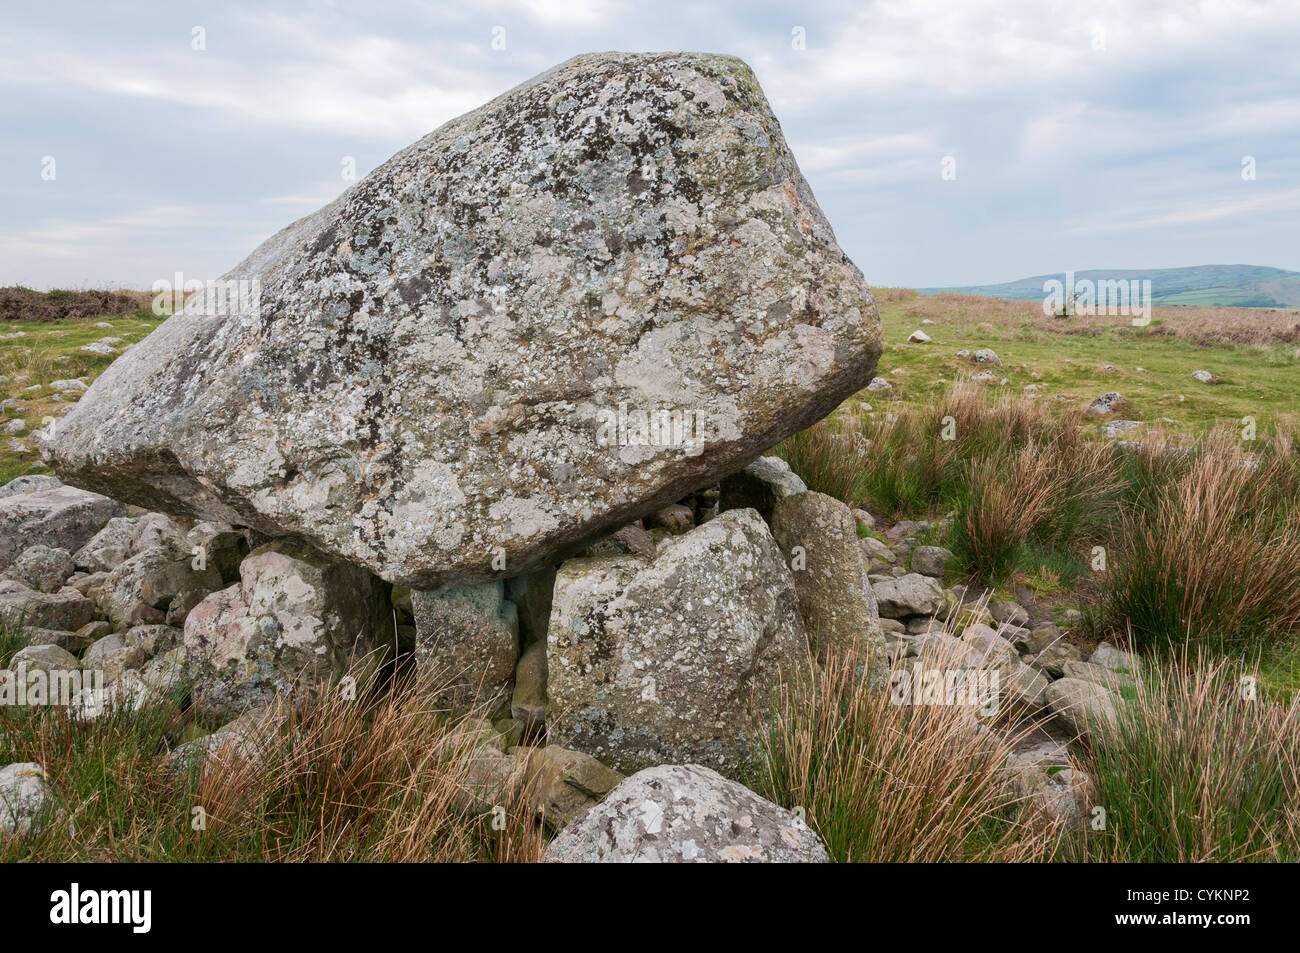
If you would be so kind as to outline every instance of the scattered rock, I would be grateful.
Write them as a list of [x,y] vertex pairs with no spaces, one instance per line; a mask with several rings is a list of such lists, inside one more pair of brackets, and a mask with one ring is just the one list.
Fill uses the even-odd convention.
[[1034,655],[1025,657],[1027,662],[1040,670],[1058,678],[1064,675],[1064,664],[1068,661],[1082,661],[1082,654],[1077,647],[1070,643],[1058,641]]
[[988,603],[988,610],[993,619],[1000,623],[1004,623],[1019,626],[1024,626],[1028,624],[1029,620],[1028,612],[1019,604],[1010,600],[995,600]]
[[49,673],[80,671],[81,666],[76,657],[64,649],[52,644],[42,644],[40,645],[29,645],[21,649],[12,656],[8,667],[16,672],[37,670]]
[[0,580],[0,619],[10,624],[36,628],[75,631],[95,618],[99,614],[96,605],[74,589],[65,587],[54,593],[44,593],[33,590],[14,580]]
[[1106,424],[1102,429],[1103,435],[1107,437],[1118,437],[1121,433],[1142,427],[1141,421],[1127,420],[1118,420]]
[[1063,678],[1049,683],[1044,694],[1046,707],[1065,728],[1076,736],[1082,736],[1100,725],[1114,726],[1117,718],[1117,697],[1097,684],[1075,678]]
[[1108,642],[1102,642],[1097,645],[1089,659],[1092,664],[1123,673],[1135,673],[1138,669],[1138,658],[1131,653],[1121,650]]
[[1216,378],[1211,372],[1204,370],[1193,371],[1191,376],[1200,382],[1207,383],[1213,382]]
[[76,569],[71,555],[66,549],[37,545],[26,548],[10,566],[6,575],[23,583],[36,590],[47,593],[54,592],[61,588]]
[[1088,406],[1087,410],[1100,415],[1106,415],[1114,412],[1117,407],[1124,399],[1120,393],[1116,392],[1108,392],[1090,402]]
[[987,348],[982,348],[975,351],[971,357],[972,362],[979,364],[991,364],[997,366],[1002,366],[1002,362],[998,355],[991,349]]
[[910,334],[907,340],[910,343],[926,343],[931,341],[931,337],[923,331],[918,329]]
[[945,567],[950,561],[955,559],[954,554],[946,548],[937,546],[918,546],[912,551],[910,564],[912,571],[926,576],[942,579],[945,572]]
[[724,511],[749,507],[755,509],[765,521],[770,522],[775,506],[781,499],[808,491],[806,485],[791,469],[786,461],[778,457],[766,456],[758,459],[740,471],[721,481],[719,510]]
[[656,862],[679,863],[734,862],[830,862],[822,841],[797,815],[763,799],[746,788],[702,766],[691,764],[655,766],[637,773],[614,788],[605,800],[562,830],[548,848],[543,859],[548,862]]
[[942,587],[933,578],[916,573],[909,573],[901,577],[882,581],[873,585],[880,615],[899,620],[914,615],[934,615],[944,606],[944,593]]
[[31,833],[52,795],[46,780],[45,772],[39,763],[11,763],[0,769],[0,838]]

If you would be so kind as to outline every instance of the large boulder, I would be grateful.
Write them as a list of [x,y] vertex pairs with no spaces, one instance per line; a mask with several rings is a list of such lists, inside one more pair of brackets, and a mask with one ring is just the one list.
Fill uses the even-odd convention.
[[736,774],[751,755],[755,716],[760,725],[772,690],[787,670],[808,668],[809,652],[791,573],[767,527],[753,509],[730,510],[683,536],[668,538],[652,562],[631,555],[589,557],[567,561],[558,570],[548,634],[547,693],[550,707],[549,736],[559,743],[588,753],[625,774],[655,764],[689,761],[702,763],[728,774]]
[[859,542],[855,520],[848,505],[830,496],[811,491],[785,497],[774,506],[771,530],[792,568],[801,615],[811,644],[822,659],[837,653],[854,652],[863,658],[876,652],[883,663],[883,639],[876,599],[867,576],[868,563]]
[[183,630],[183,646],[188,672],[195,681],[194,702],[200,714],[213,723],[230,720],[245,711],[268,704],[279,694],[290,694],[336,680],[355,663],[367,660],[362,668],[369,671],[393,638],[390,630],[385,636],[382,606],[386,597],[365,570],[327,558],[302,544],[276,540],[253,551],[240,566],[241,582],[209,595],[190,612]]
[[36,544],[75,552],[112,518],[124,514],[125,508],[122,503],[108,497],[66,486],[7,496],[0,499],[0,571],[7,569],[24,550]]
[[765,449],[824,416],[872,378],[882,342],[878,311],[860,272],[840,249],[750,68],[721,54],[604,54],[577,57],[434,131],[396,155],[329,205],[276,234],[225,277],[260,292],[219,302],[203,295],[110,365],[42,447],[63,479],[142,506],[293,536],[413,589],[431,590],[524,573],[744,467]]
[[548,862],[648,863],[830,862],[821,839],[797,815],[702,766],[689,764],[648,768],[619,783],[601,802],[564,828],[548,848],[542,860]]

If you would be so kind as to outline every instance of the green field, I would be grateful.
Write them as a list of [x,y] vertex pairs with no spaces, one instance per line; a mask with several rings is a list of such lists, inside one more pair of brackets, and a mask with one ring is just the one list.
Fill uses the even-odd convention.
[[[1157,307],[1151,325],[1135,328],[1125,319],[1055,319],[1042,316],[1036,305],[955,295],[923,296],[900,289],[880,289],[877,295],[886,341],[877,373],[894,384],[892,391],[858,395],[874,406],[883,406],[891,397],[909,403],[925,402],[953,381],[991,369],[996,377],[985,386],[1018,394],[1035,385],[1042,400],[1060,395],[1081,406],[1106,392],[1119,391],[1130,403],[1120,414],[1098,419],[1098,429],[1114,417],[1138,420],[1175,441],[1180,435],[1195,436],[1219,424],[1236,428],[1250,415],[1261,433],[1279,416],[1300,411],[1300,344],[1287,340],[1296,312],[1270,324],[1266,313]],[[991,347],[1003,362],[1001,368],[976,364],[956,352]],[[908,336],[920,329],[932,338],[928,343],[908,343]],[[1209,371],[1217,380],[1205,384],[1191,377],[1195,370]],[[1214,341],[1224,334],[1244,339],[1240,341]]]

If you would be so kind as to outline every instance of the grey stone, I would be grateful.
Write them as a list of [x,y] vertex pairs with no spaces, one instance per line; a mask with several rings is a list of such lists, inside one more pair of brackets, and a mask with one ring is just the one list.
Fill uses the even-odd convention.
[[8,577],[16,579],[41,592],[54,592],[61,588],[75,570],[72,557],[67,549],[36,545],[26,548],[11,565],[7,571]]
[[1062,678],[1049,684],[1044,692],[1045,705],[1056,719],[1075,736],[1083,736],[1100,727],[1111,726],[1116,723],[1119,700],[1117,696],[1095,683],[1075,678]]
[[1107,641],[1098,644],[1089,658],[1090,663],[1118,672],[1131,673],[1137,672],[1138,667],[1138,658],[1131,653],[1120,650]]
[[1063,642],[1056,642],[1034,655],[1027,656],[1026,661],[1035,667],[1055,677],[1061,677],[1064,673],[1064,664],[1068,661],[1082,661],[1082,654],[1078,648],[1071,643]]
[[0,487],[0,499],[17,495],[43,491],[58,488],[64,485],[57,477],[46,475],[24,475],[16,478]]
[[729,510],[682,537],[671,537],[652,562],[627,555],[568,560],[558,570],[548,634],[547,685],[550,737],[624,772],[661,763],[691,759],[733,774],[752,756],[754,727],[764,719],[771,691],[790,670],[807,670],[810,660],[807,639],[799,615],[794,579],[766,525],[753,509]]
[[54,593],[44,593],[33,590],[14,580],[0,580],[0,619],[10,624],[26,627],[74,631],[96,618],[98,611],[96,605],[74,589],[66,587]]
[[549,846],[543,858],[545,862],[657,863],[760,862],[829,862],[828,854],[819,837],[796,815],[706,768],[694,764],[651,767],[635,774],[614,788],[600,805],[593,807],[563,830]]
[[0,838],[31,833],[52,796],[43,767],[37,763],[28,762],[8,764],[0,769]]
[[1019,626],[1026,626],[1029,621],[1029,614],[1020,604],[1010,600],[995,600],[988,603],[988,610],[993,619],[1000,623],[1004,623]]
[[324,556],[299,543],[279,539],[256,549],[240,564],[241,582],[207,596],[187,617],[182,638],[186,664],[195,681],[194,704],[197,712],[215,724],[231,719],[248,710],[266,705],[277,696],[314,692],[352,670],[360,692],[395,640],[384,593],[364,570]]
[[944,575],[947,563],[955,558],[953,553],[944,547],[934,546],[918,546],[911,552],[911,571],[924,575],[941,579]]
[[933,578],[915,573],[908,573],[900,577],[880,581],[873,584],[880,614],[890,618],[901,619],[914,615],[935,615],[944,605],[944,590]]
[[754,461],[742,470],[721,481],[719,509],[723,511],[748,507],[757,510],[764,520],[770,522],[774,507],[781,499],[807,491],[807,486],[791,469],[786,461],[778,457],[764,456]]
[[415,654],[417,669],[423,682],[437,689],[441,698],[454,708],[467,709],[478,702],[494,713],[510,700],[515,668],[520,654],[518,614],[514,604],[504,599],[504,584],[500,581],[431,592],[411,592],[417,636]]

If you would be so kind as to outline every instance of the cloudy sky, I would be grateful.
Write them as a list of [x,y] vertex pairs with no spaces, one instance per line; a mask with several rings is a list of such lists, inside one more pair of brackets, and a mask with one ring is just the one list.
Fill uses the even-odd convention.
[[753,67],[842,245],[874,284],[915,286],[987,283],[1053,271],[1240,263],[1300,269],[1300,7],[1296,0],[1117,0],[1091,3],[1044,0],[892,0],[873,2],[732,0],[683,4],[613,0],[437,0],[419,3],[45,2],[8,6],[0,26],[0,285],[142,287],[180,271],[188,278],[216,278],[275,230],[330,200],[343,189],[346,156],[362,176],[400,148],[448,120],[574,54],[599,50],[697,49],[738,54]]

